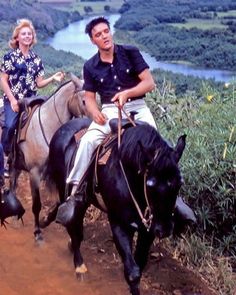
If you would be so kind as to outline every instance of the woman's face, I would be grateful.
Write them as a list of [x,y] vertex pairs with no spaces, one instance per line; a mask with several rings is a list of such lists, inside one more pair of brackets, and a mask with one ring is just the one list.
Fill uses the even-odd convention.
[[19,47],[22,46],[30,47],[33,41],[33,34],[32,30],[28,27],[25,27],[21,28],[18,35],[16,39],[19,43]]

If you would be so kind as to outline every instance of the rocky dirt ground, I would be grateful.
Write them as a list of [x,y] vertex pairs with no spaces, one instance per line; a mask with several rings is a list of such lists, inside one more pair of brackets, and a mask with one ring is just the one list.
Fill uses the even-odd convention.
[[[7,229],[0,227],[0,295],[73,295],[77,294],[88,295],[128,295],[129,291],[126,283],[123,277],[123,267],[113,243],[109,227],[104,214],[100,215],[95,222],[88,218],[88,222],[85,228],[85,240],[82,247],[82,250],[88,270],[87,275],[80,280],[77,280],[74,274],[72,256],[67,247],[68,237],[63,227],[54,223],[44,230],[44,242],[39,245],[35,243],[33,235],[33,216],[31,212],[31,201],[27,175],[23,174],[19,181],[18,196],[21,200],[26,210],[24,217],[24,225],[13,218],[8,218],[8,223]],[[149,262],[143,276],[141,283],[141,291],[142,295],[216,295],[213,291],[209,289],[203,280],[198,276],[184,267],[158,244],[152,247]],[[43,200],[44,208],[50,205],[49,196],[44,196]]]

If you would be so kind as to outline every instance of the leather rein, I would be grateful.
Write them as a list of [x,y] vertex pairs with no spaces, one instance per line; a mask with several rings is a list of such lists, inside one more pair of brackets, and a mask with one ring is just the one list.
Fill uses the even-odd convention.
[[[39,107],[38,117],[39,115],[39,123],[43,137],[48,147],[49,147],[49,142],[46,136],[45,130],[43,124],[42,125],[41,114],[41,104]],[[56,116],[58,120],[62,127],[63,123],[64,124],[61,120],[57,109],[56,102],[56,93],[57,93],[56,91],[53,95],[53,104]],[[79,90],[78,87],[75,87],[75,90],[72,96],[73,97],[69,99],[69,102],[74,98],[75,94],[76,94],[83,91],[84,90]]]
[[[152,215],[150,204],[148,199],[146,182],[148,169],[145,170],[144,177],[144,193],[146,204],[146,208],[143,213],[140,207],[131,190],[125,171],[121,160],[119,160],[119,161],[123,175],[127,185],[131,198],[140,217],[142,222],[144,225],[147,231],[149,231],[151,227],[153,218],[153,213]],[[131,119],[129,115],[126,113],[122,107],[118,106],[118,148],[120,147],[121,141],[121,128],[122,112],[120,111],[123,111],[127,118],[131,123],[134,126],[136,126],[135,122]],[[155,155],[155,159],[156,157],[158,155]]]

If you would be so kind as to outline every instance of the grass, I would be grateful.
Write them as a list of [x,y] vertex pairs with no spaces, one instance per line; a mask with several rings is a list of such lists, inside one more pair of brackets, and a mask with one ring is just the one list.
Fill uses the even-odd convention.
[[92,8],[92,12],[89,14],[94,14],[96,15],[101,14],[105,14],[104,6],[106,5],[110,6],[110,13],[118,12],[124,2],[123,0],[110,0],[105,1],[97,1],[93,2],[89,1],[82,2],[78,1],[73,1],[75,2],[70,4],[64,5],[50,4],[51,6],[64,11],[78,11],[82,16],[89,15],[85,12],[84,8],[89,6],[90,7]]
[[203,30],[209,30],[214,28],[225,29],[227,28],[227,26],[220,23],[220,20],[218,19],[203,20],[201,19],[189,19],[188,18],[187,23],[171,23],[169,24],[180,29],[183,28],[189,29],[193,28],[197,28]]
[[118,12],[123,3],[123,0],[113,0],[109,1],[100,1],[92,2],[88,1],[84,2],[80,2],[74,3],[73,8],[73,10],[79,11],[81,15],[86,15],[85,10],[84,12],[84,7],[89,6],[90,6],[93,10],[92,14],[105,14],[104,7],[106,5],[110,6],[111,13]]
[[[160,84],[157,90],[147,97],[147,101],[156,119],[159,130],[166,138],[174,142],[177,135],[187,133],[187,145],[181,161],[182,172],[184,176],[184,184],[180,193],[196,213],[198,224],[194,234],[187,233],[184,240],[178,241],[170,241],[171,248],[170,252],[174,252],[174,256],[193,271],[200,274],[210,287],[215,290],[217,295],[236,295],[236,256],[235,247],[236,243],[235,212],[236,164],[235,160],[236,140],[235,98],[235,86],[233,82],[220,92],[204,82],[202,85],[201,96],[197,98],[190,94],[185,97],[177,99],[170,83],[167,81]],[[158,105],[162,106],[163,111],[159,109]]]
[[173,254],[174,258],[178,259],[182,264],[186,266],[193,271],[201,275],[202,279],[207,282],[207,283],[212,289],[216,291],[218,295],[235,295],[236,287],[236,275],[232,269],[230,258],[224,256],[219,253],[217,254],[207,240],[200,238],[193,234],[194,235],[185,236],[185,238],[177,242],[172,240],[169,245],[170,249]]
[[236,17],[236,10],[231,10],[227,12],[217,12],[217,16],[220,17],[232,17],[230,16]]

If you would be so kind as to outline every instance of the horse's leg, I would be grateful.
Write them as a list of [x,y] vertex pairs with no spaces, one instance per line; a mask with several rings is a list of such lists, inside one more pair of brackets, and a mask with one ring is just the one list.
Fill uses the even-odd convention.
[[49,210],[49,211],[46,216],[43,217],[40,221],[40,228],[44,228],[51,224],[56,218],[59,206],[65,201],[65,185],[63,180],[58,183],[58,187],[59,199],[61,201],[58,201],[54,204],[53,205]]
[[133,295],[140,295],[139,286],[141,277],[141,273],[139,267],[136,263],[133,256],[132,251],[132,245],[134,232],[133,231],[129,231],[122,229],[120,225],[115,224],[110,221],[112,231],[115,244],[118,251],[122,259],[124,266],[124,275],[127,282],[130,288],[130,293]]
[[40,190],[39,192],[40,180],[40,175],[38,169],[31,169],[29,174],[30,176],[30,183],[32,198],[32,211],[34,215],[35,226],[34,231],[35,240],[38,241],[44,240],[43,239],[42,234],[40,229],[39,216],[41,209]]
[[53,221],[55,221],[58,210],[58,206],[59,207],[61,203],[60,202],[56,202],[51,208],[50,206],[50,209],[46,216],[43,217],[40,221],[40,228],[45,228],[50,225]]
[[70,237],[71,241],[70,249],[72,250],[74,257],[74,262],[76,277],[79,279],[83,280],[83,275],[87,272],[87,268],[85,264],[84,263],[83,258],[80,251],[81,242],[83,241],[83,221],[85,213],[88,207],[88,205],[81,202],[77,202],[76,207],[76,213],[77,213],[72,223],[68,226],[67,225],[67,230]]
[[16,193],[17,183],[17,181],[21,172],[22,171],[13,167],[11,168],[10,169],[10,173],[9,184],[10,190],[14,193]]
[[147,263],[149,251],[152,244],[155,238],[155,235],[149,232],[148,233],[146,229],[142,229],[138,234],[138,237],[136,246],[135,255],[135,260],[139,267],[142,272]]

